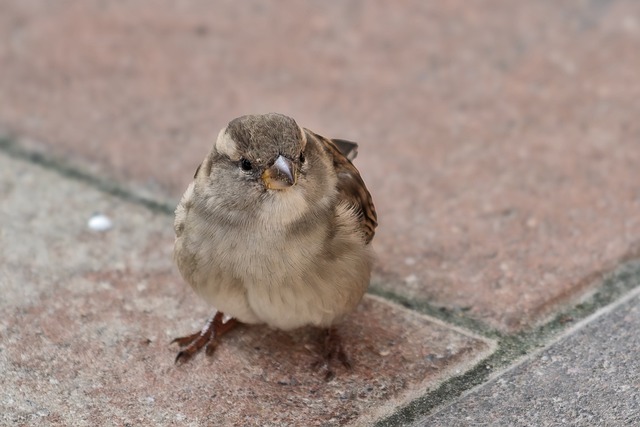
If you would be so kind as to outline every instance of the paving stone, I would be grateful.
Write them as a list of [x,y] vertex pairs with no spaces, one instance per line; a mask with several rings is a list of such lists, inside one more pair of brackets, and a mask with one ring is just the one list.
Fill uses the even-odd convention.
[[[197,330],[210,313],[181,280],[172,260],[173,231],[171,218],[98,191],[84,183],[67,179],[55,172],[0,154],[0,260],[0,369],[3,378],[0,393],[0,424],[45,425],[338,425],[349,423],[368,423],[394,410],[397,406],[437,386],[441,380],[460,373],[494,350],[495,344],[375,297],[366,297],[356,312],[340,328],[354,362],[354,371],[337,370],[337,379],[327,383],[311,366],[319,354],[319,335],[308,328],[285,334],[262,326],[241,327],[227,335],[211,359],[201,354],[190,363],[176,367],[173,362],[177,349],[170,345],[171,339]],[[96,211],[110,217],[114,226],[106,232],[91,231],[86,224]]]
[[29,146],[67,158],[87,169],[164,197],[177,199],[220,128],[238,114],[279,110],[318,132],[362,142],[357,163],[375,198],[379,214],[377,285],[401,295],[463,312],[505,332],[538,324],[561,305],[577,299],[597,282],[598,274],[622,260],[640,255],[640,181],[636,172],[640,159],[640,84],[636,70],[640,69],[640,3],[631,0],[558,2],[551,0],[523,3],[503,0],[434,2],[261,2],[164,1],[151,8],[140,2],[64,1],[30,0],[0,4],[0,69],[0,127],[28,138]]
[[572,330],[561,340],[534,357],[468,394],[450,406],[419,423],[426,426],[556,426],[560,425],[583,426],[640,426],[640,359],[636,356],[640,344],[640,289],[636,289],[633,293],[614,306],[606,308]]

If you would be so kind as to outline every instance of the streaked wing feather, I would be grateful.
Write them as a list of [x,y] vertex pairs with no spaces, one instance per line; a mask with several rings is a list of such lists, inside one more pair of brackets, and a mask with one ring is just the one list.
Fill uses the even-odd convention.
[[344,156],[349,160],[352,161],[357,157],[357,152],[358,144],[354,142],[346,140],[340,139],[331,139],[331,142],[333,142]]
[[[337,189],[342,199],[349,202],[357,212],[360,222],[361,229],[365,236],[367,244],[373,239],[377,225],[377,214],[370,194],[356,167],[351,162],[349,158],[349,153],[353,153],[353,158],[355,158],[357,144],[349,141],[341,140],[330,140],[312,132],[307,130],[307,131],[318,140],[327,153],[331,156],[338,179]],[[346,149],[346,155],[342,150]]]

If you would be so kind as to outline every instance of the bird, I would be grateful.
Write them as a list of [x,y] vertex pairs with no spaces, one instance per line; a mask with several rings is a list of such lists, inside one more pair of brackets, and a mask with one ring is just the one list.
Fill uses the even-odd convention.
[[212,355],[219,343],[219,338],[238,324],[265,324],[272,328],[288,331],[307,326],[319,327],[324,337],[322,356],[315,365],[325,370],[327,380],[333,378],[332,359],[351,369],[351,360],[345,351],[337,327],[357,306],[367,290],[375,257],[371,244],[378,222],[372,197],[354,163],[358,145],[348,140],[326,138],[298,125],[292,117],[277,113],[243,115],[232,120],[219,133],[215,142],[197,170],[175,211],[174,229],[175,233],[174,258],[182,277],[204,301],[214,307],[214,314],[199,332],[173,340],[181,347],[175,363],[185,363],[204,348],[207,355]]

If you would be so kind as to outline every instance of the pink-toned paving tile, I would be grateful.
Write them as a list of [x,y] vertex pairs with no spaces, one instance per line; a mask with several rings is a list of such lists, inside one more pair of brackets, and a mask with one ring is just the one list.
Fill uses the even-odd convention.
[[419,1],[391,2],[164,2],[152,8],[140,3],[30,0],[0,5],[0,100],[0,127],[32,139],[29,144],[138,189],[176,200],[220,128],[236,115],[277,110],[294,116],[302,124],[327,135],[357,140],[362,144],[357,162],[376,200],[381,223],[375,243],[380,255],[376,280],[379,286],[403,295],[464,312],[501,330],[514,331],[537,323],[597,282],[598,274],[626,258],[638,256],[640,245],[640,182],[637,165],[640,161],[640,84],[636,70],[640,69],[640,3],[634,1],[518,2],[495,0],[479,3],[460,1],[429,3]]
[[[182,282],[172,263],[172,218],[105,195],[84,184],[68,180],[48,170],[0,155],[0,214],[3,219],[0,247],[2,261],[0,311],[0,368],[3,384],[0,394],[0,424],[51,425],[334,425],[369,423],[437,386],[439,382],[468,368],[492,351],[495,344],[374,297],[366,297],[356,312],[339,327],[355,368],[351,371],[336,367],[337,377],[329,383],[311,368],[320,351],[317,331],[305,329],[286,334],[261,326],[242,326],[225,336],[213,357],[199,355],[187,365],[174,365],[177,349],[169,344],[172,338],[198,330],[210,312]],[[94,212],[104,212],[113,222],[113,229],[99,234],[86,227]]]

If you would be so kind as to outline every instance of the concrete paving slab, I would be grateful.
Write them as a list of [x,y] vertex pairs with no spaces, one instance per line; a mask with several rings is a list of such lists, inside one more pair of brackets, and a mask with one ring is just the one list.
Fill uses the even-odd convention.
[[27,0],[0,4],[0,127],[30,139],[29,147],[69,159],[86,170],[176,201],[220,128],[236,115],[276,110],[293,116],[302,124],[327,135],[352,139],[362,143],[357,163],[375,198],[381,222],[375,245],[381,255],[377,270],[379,288],[466,314],[510,333],[539,323],[561,306],[580,297],[599,278],[599,273],[640,254],[640,181],[636,172],[640,159],[639,133],[640,85],[636,70],[640,69],[640,3],[632,0],[559,2],[548,0],[524,3],[501,0],[433,2],[344,2],[248,1],[244,2],[162,1],[152,8],[140,2],[65,1]]
[[[173,239],[171,218],[96,190],[82,181],[70,180],[51,170],[0,154],[0,367],[0,425],[322,425],[367,424],[471,366],[494,350],[495,344],[375,297],[366,297],[355,314],[340,327],[355,365],[352,372],[337,370],[337,379],[328,383],[310,368],[319,351],[317,334],[308,328],[287,334],[260,327],[241,327],[227,336],[211,359],[201,356],[181,367],[173,364],[177,349],[169,345],[171,339],[199,329],[210,312],[181,281],[171,258]],[[110,217],[114,226],[101,233],[88,228],[88,221],[96,211]]]
[[606,307],[577,325],[569,331],[558,341],[543,351],[486,384],[472,391],[448,407],[422,421],[417,425],[434,426],[554,426],[562,425],[579,426],[631,426],[640,425],[640,359],[636,356],[640,345],[640,290],[638,288],[616,304]]

